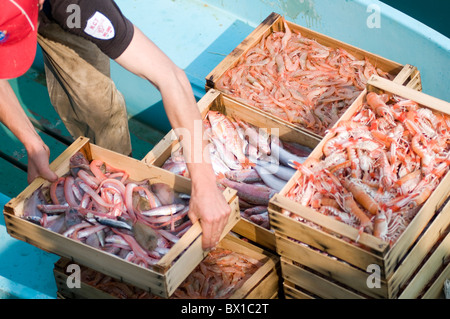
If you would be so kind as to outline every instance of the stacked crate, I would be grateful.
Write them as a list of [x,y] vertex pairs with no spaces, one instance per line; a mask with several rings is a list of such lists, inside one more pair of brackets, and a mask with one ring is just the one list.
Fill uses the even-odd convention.
[[[270,204],[271,231],[261,230],[245,221],[241,221],[233,230],[256,243],[277,251],[281,259],[285,298],[392,298],[430,296],[442,285],[448,271],[448,239],[444,236],[448,223],[449,207],[442,204],[447,196],[444,185],[448,185],[447,177],[425,205],[420,214],[409,227],[406,235],[391,249],[387,243],[363,235],[362,241],[369,249],[358,248],[327,233],[316,230],[287,218],[281,214],[281,208],[293,211],[302,211],[302,217],[311,220],[328,229],[344,232],[343,236],[355,239],[358,233],[324,217],[314,216],[295,203],[286,203],[281,194],[275,195]],[[331,48],[343,48],[359,59],[364,58],[390,74],[394,82],[417,91],[422,89],[419,71],[412,65],[402,65],[297,25],[287,22],[290,29],[299,32],[304,36]],[[322,140],[321,136],[256,108],[222,91],[219,104],[216,97],[207,95],[198,103],[203,115],[207,109],[223,109],[225,114],[229,105],[234,104],[232,114],[238,110],[247,113],[246,121],[255,118],[255,124],[261,126],[262,121],[271,124],[265,128],[273,127],[274,123],[281,124],[284,130],[304,133],[301,137],[291,141],[309,146]],[[245,54],[265,37],[274,32],[284,31],[284,20],[280,15],[273,13],[259,26],[206,77],[206,90],[211,94],[217,94],[217,84],[227,71],[237,65]],[[177,141],[168,135],[144,160],[159,166],[166,160],[173,149],[177,147]],[[369,274],[366,267],[372,264],[380,265],[382,279],[380,288],[374,289],[368,287]],[[348,117],[357,104],[377,83],[374,79],[368,89],[363,91],[357,101],[343,117]],[[433,272],[425,282],[419,278],[425,278],[421,269],[428,269],[427,273]],[[391,82],[380,79],[383,84],[390,87]],[[424,252],[418,247],[426,247]],[[428,284],[431,279],[435,285]],[[247,110],[254,110],[253,114]],[[414,282],[421,281],[420,285]],[[320,149],[320,143],[316,149]]]
[[[231,235],[227,235],[220,243],[217,247],[232,251],[249,257],[260,262],[261,266],[235,290],[228,299],[274,299],[278,298],[279,279],[278,276],[279,260],[274,254],[243,241]],[[71,287],[68,283],[71,279],[72,271],[68,267],[69,265],[73,266],[73,262],[67,259],[63,258],[55,263],[54,274],[59,296],[65,299],[110,299],[127,298],[126,292],[132,292],[139,296],[134,298],[161,299],[157,296],[115,279],[109,278],[100,273],[81,267],[81,272],[88,271],[91,277],[100,278],[99,281],[107,283],[111,290],[104,290],[100,284],[96,286],[87,281],[81,276],[81,282],[78,288]],[[110,291],[115,291],[118,293],[114,294]]]
[[[143,267],[97,249],[37,225],[22,218],[26,201],[37,189],[51,185],[48,181],[38,178],[15,198],[5,205],[4,212],[5,222],[8,232],[12,237],[24,241],[44,250],[66,258],[107,275],[138,287],[164,298],[170,297],[175,290],[200,262],[206,256],[206,252],[202,249],[202,231],[199,223],[195,223],[157,264],[148,268]],[[90,143],[87,138],[80,137],[61,154],[49,167],[59,176],[63,176],[69,172],[70,162],[71,157],[78,152],[82,152],[89,161],[96,159],[106,162],[110,165],[124,170],[129,174],[129,178],[136,181],[150,180],[154,183],[162,182],[172,186],[175,191],[189,194],[191,189],[191,181],[185,178],[125,156],[102,148]],[[223,194],[231,208],[231,213],[227,224],[222,234],[221,239],[230,231],[240,218],[238,199],[234,190],[226,189]]]
[[[360,235],[357,229],[301,205],[284,196],[296,182],[301,173],[297,172],[282,191],[272,199],[269,207],[271,226],[275,229],[277,252],[281,255],[283,277],[287,282],[285,290],[296,289],[311,296],[323,298],[414,298],[419,297],[424,289],[431,290],[427,287],[428,282],[435,277],[436,287],[442,284],[448,270],[448,260],[450,253],[448,230],[450,226],[450,203],[445,203],[450,191],[450,172],[446,175],[396,242],[390,247],[389,243],[366,233]],[[369,82],[367,89],[346,112],[340,121],[349,120],[360,109],[367,93],[372,91],[391,94],[415,101],[424,107],[450,115],[450,104],[414,90],[374,76]],[[315,149],[310,158],[321,159],[323,145],[334,135],[330,132]],[[370,284],[373,266],[377,266],[380,271],[381,280],[378,286]],[[293,213],[304,219],[307,223],[298,222],[285,215],[284,210]],[[441,277],[438,272],[444,270]],[[358,245],[353,244],[358,238]],[[429,296],[436,295],[430,291]]]
[[[285,22],[293,32],[298,32],[304,37],[315,40],[320,44],[332,48],[342,48],[359,60],[365,59],[388,74],[398,83],[418,90],[422,89],[420,73],[413,65],[403,65],[319,33],[285,20],[282,16],[276,13],[272,13],[250,34],[213,70],[206,76],[206,91],[220,91],[217,84],[225,75],[227,71],[240,63],[245,54],[260,43],[262,39],[275,32],[285,32]],[[222,91],[222,100],[228,105],[235,104],[234,108],[245,110],[244,120],[251,121],[253,117],[255,126],[271,129],[272,127],[281,129],[285,132],[296,132],[287,140],[311,147],[315,147],[323,137],[305,128],[282,119],[249,104],[244,100]],[[262,231],[242,219],[233,230],[247,238],[270,249],[275,249],[273,232]],[[161,161],[155,162],[155,157],[164,152],[162,158],[167,159],[168,149],[164,144],[170,143],[169,134],[146,158],[147,163],[161,165]],[[204,113],[206,107],[210,104],[206,95],[199,103],[200,110]]]

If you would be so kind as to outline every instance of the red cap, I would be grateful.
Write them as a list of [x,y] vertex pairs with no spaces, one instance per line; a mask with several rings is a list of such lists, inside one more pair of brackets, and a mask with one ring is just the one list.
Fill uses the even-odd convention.
[[8,79],[18,77],[24,74],[32,65],[36,53],[37,43],[37,22],[39,9],[37,0],[2,0],[0,12],[0,79]]

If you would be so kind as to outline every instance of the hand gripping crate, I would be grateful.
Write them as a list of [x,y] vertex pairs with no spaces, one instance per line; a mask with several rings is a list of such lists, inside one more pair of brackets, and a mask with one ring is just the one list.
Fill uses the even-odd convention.
[[[363,297],[382,298],[397,298],[404,292],[414,290],[415,284],[424,279],[419,270],[421,263],[432,250],[449,226],[450,204],[443,205],[450,193],[450,173],[446,174],[392,247],[386,242],[367,233],[359,234],[359,230],[291,200],[284,196],[295,183],[301,172],[297,172],[281,192],[273,197],[269,205],[269,211],[272,228],[275,230],[277,251],[284,259],[282,266],[283,278],[301,287],[302,273],[317,276],[325,284],[336,287],[339,292],[343,286],[347,292]],[[450,115],[450,104],[414,90],[399,85],[390,81],[375,76],[370,79],[367,88],[343,116],[340,121],[350,120],[360,108],[368,92],[372,91],[389,93],[415,101],[421,106]],[[435,272],[450,253],[448,239],[443,241],[439,247],[428,259]],[[321,159],[323,146],[335,134],[329,133],[314,150],[310,158]],[[374,266],[378,267],[381,280],[377,286],[368,284],[374,271]],[[301,223],[283,214],[284,210],[295,214],[309,223]],[[320,290],[329,293],[330,287]],[[320,291],[310,291],[320,296]],[[359,238],[358,247],[353,243]],[[336,293],[335,297],[340,297],[341,293]],[[415,278],[411,279],[416,270]],[[328,293],[325,297],[332,297]]]
[[[234,252],[239,253],[257,260],[261,263],[258,269],[237,288],[228,299],[274,299],[278,298],[279,278],[278,279],[279,258],[273,254],[228,234],[219,244],[218,248],[228,249]],[[133,299],[126,294],[133,294],[135,299],[144,298],[159,298],[155,295],[149,294],[145,291],[106,276],[102,274],[80,266],[81,272],[89,271],[89,278],[94,277],[93,281],[103,283],[112,290],[102,289],[102,284],[93,284],[87,280],[85,276],[80,275],[81,281],[79,288],[72,287],[72,278],[68,277],[73,275],[73,266],[68,270],[68,266],[73,264],[69,259],[62,258],[55,263],[54,273],[58,294],[64,298],[71,299],[117,299],[120,297],[126,299]],[[110,293],[115,290],[117,294]]]
[[[371,64],[385,72],[392,78],[396,77],[396,81],[403,85],[407,85],[412,88],[418,90],[422,89],[420,73],[415,66],[407,65],[402,65],[398,63],[348,44],[333,38],[314,31],[288,21],[285,21],[292,32],[299,32],[304,37],[310,39],[315,40],[320,44],[329,48],[334,49],[342,48],[352,55],[358,60],[362,61],[366,58]],[[221,90],[218,85],[229,70],[237,66],[242,60],[248,52],[260,44],[261,40],[276,32],[285,32],[284,19],[282,16],[276,13],[272,13],[252,32],[227,56],[206,76],[206,90],[213,89]],[[287,120],[282,119],[286,126],[298,128],[321,139],[323,136],[312,131],[312,130],[300,125],[294,124]],[[225,93],[231,97],[240,101],[252,108],[260,109],[258,107],[252,106],[248,99],[242,98],[240,95]],[[269,116],[277,116],[265,111],[264,111]]]
[[[220,92],[216,90],[211,90],[197,103],[203,118],[205,118],[209,110],[217,111],[227,116],[236,117],[260,128],[271,132],[274,134],[279,134],[279,138],[283,141],[288,142],[295,142],[313,149],[320,141],[315,137],[295,128],[287,127],[279,120],[271,117],[268,117],[263,113],[255,109],[250,108],[224,95]],[[275,236],[273,232],[250,221],[242,217],[233,229],[234,232],[270,250],[275,251]],[[177,150],[180,146],[179,140],[172,129],[144,158],[143,162],[160,167],[171,155],[173,151]]]
[[[77,241],[41,227],[22,218],[25,201],[40,187],[50,184],[39,177],[15,198],[5,205],[4,212],[5,221],[8,233],[13,237],[31,244],[44,250],[66,258],[143,289],[161,297],[169,297],[178,286],[200,262],[207,253],[202,248],[202,233],[200,223],[195,223],[157,264],[151,268],[142,267]],[[49,165],[58,176],[62,176],[69,172],[69,160],[78,151],[82,152],[88,160],[99,159],[114,167],[126,170],[130,178],[137,181],[148,179],[153,183],[162,182],[173,186],[174,190],[189,194],[191,190],[191,181],[185,178],[125,156],[102,148],[90,143],[87,138],[80,137]],[[227,224],[222,234],[221,239],[230,231],[240,218],[238,201],[235,190],[225,189],[224,195],[231,208],[231,213]]]

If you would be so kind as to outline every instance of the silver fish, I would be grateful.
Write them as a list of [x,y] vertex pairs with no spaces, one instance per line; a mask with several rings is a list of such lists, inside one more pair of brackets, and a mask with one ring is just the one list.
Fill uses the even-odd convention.
[[263,167],[259,166],[255,166],[255,169],[258,173],[261,178],[267,186],[279,192],[282,190],[285,185],[287,181],[281,179],[277,177]]
[[158,207],[147,211],[142,211],[141,214],[145,216],[151,217],[152,216],[167,216],[172,215],[180,211],[185,208],[185,206],[181,204],[170,204],[172,205],[167,205]]
[[300,157],[296,155],[291,153],[280,146],[280,144],[276,142],[276,139],[272,139],[271,148],[271,152],[272,156],[273,156],[279,160],[279,162],[286,166],[291,166],[294,161],[299,163],[303,163],[308,158],[306,157]]
[[115,219],[100,217],[95,217],[95,220],[102,225],[115,228],[120,229],[132,230],[132,226],[126,222],[117,220]]
[[288,181],[289,181],[292,176],[296,173],[296,170],[290,167],[287,167],[279,164],[262,161],[257,161],[257,165],[258,165],[264,168],[272,174],[283,180]]
[[36,206],[44,204],[44,202],[42,194],[40,189],[35,191],[32,195],[26,202],[24,207],[24,211],[23,218],[31,222],[38,224],[40,224],[42,217],[43,216],[41,211]]

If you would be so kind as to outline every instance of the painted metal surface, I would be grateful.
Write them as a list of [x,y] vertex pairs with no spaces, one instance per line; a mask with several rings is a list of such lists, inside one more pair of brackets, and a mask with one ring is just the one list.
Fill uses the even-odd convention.
[[[43,251],[27,243],[14,239],[7,233],[4,218],[2,212],[0,215],[0,299],[50,299],[56,297],[56,285],[53,274],[53,265],[60,257]],[[9,200],[10,198],[0,193],[0,206],[3,212],[3,207]]]

